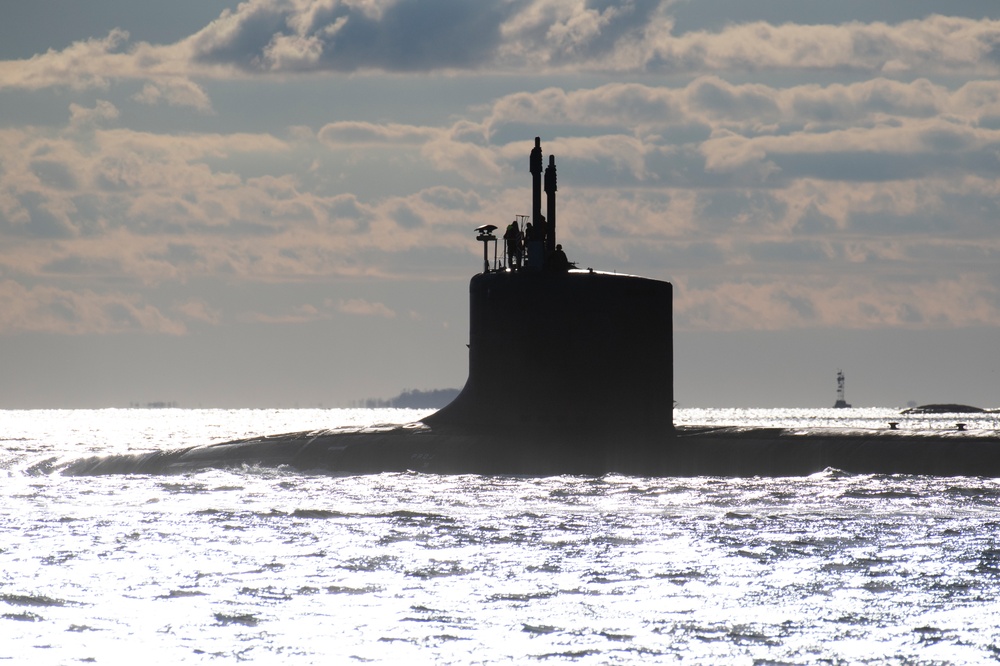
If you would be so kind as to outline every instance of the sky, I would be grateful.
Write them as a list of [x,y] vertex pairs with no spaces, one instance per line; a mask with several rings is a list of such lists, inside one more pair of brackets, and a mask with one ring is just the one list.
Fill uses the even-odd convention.
[[1000,4],[993,0],[635,0],[624,2],[569,0],[176,0],[164,4],[117,0],[5,2],[0,14],[0,402],[3,408],[101,408],[165,400],[186,407],[339,407],[412,389],[461,388],[468,371],[468,281],[482,266],[474,228],[531,212],[528,156],[537,135],[559,168],[559,240],[578,265],[671,281],[674,287],[675,396],[682,407],[830,407],[836,398],[836,371],[846,374],[847,401],[861,407],[943,402],[1000,407]]

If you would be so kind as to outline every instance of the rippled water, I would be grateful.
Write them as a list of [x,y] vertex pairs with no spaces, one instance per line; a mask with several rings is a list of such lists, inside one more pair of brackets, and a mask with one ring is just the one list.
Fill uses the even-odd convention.
[[[525,478],[396,474],[339,477],[250,468],[161,477],[65,477],[48,472],[50,462],[96,453],[163,448],[316,427],[418,419],[422,412],[382,410],[103,410],[99,411],[0,411],[0,494],[0,659],[32,664],[217,663],[540,663],[885,664],[984,663],[1000,659],[1000,482],[994,479],[851,476],[833,470],[806,478],[762,479],[601,477]],[[894,410],[678,410],[678,423],[881,426]],[[921,418],[920,427],[949,427],[955,417]],[[961,419],[974,427],[997,428],[992,416]]]

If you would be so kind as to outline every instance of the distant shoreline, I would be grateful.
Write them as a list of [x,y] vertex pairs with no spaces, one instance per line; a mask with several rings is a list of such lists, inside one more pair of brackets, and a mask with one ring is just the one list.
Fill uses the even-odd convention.
[[388,399],[370,398],[358,402],[351,407],[362,408],[402,408],[423,409],[442,408],[455,399],[459,393],[460,389],[436,389],[424,391],[413,389],[415,390],[405,390],[397,396]]

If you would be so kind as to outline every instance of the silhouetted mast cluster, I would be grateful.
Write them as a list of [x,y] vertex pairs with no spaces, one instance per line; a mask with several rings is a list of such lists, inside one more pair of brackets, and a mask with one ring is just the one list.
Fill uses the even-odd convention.
[[[519,271],[523,268],[533,271],[545,269],[555,272],[563,272],[575,267],[566,257],[556,239],[556,212],[557,173],[554,154],[549,156],[548,166],[543,169],[543,156],[539,137],[535,137],[535,143],[529,158],[529,169],[532,175],[532,208],[530,217],[518,215],[503,234],[506,265],[499,265],[496,260],[496,249],[497,237],[492,234],[498,227],[489,223],[476,228],[478,241],[484,242],[484,272],[507,271]],[[489,244],[494,246],[494,262],[491,270],[489,258]],[[542,190],[546,193],[546,211],[542,213]]]
[[556,201],[557,181],[555,159],[554,155],[549,155],[549,163],[544,172],[544,190],[546,194],[546,212],[547,218],[542,216],[541,195],[543,189],[542,172],[543,157],[540,142],[540,137],[535,137],[535,145],[530,154],[530,171],[532,175],[532,211],[531,222],[534,237],[526,240],[541,240],[546,254],[552,253],[556,246]]

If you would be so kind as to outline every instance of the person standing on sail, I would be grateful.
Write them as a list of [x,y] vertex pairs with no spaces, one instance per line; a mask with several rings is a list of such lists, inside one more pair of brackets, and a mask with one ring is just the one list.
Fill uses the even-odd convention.
[[515,219],[507,228],[504,235],[508,266],[513,270],[517,270],[521,268],[522,245],[522,235],[517,221]]

